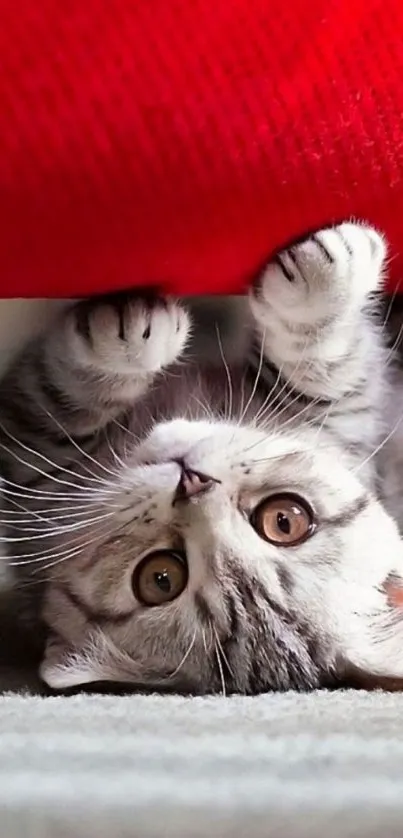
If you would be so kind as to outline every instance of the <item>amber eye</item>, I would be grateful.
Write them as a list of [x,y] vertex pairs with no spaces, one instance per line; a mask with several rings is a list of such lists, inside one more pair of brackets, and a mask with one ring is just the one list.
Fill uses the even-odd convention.
[[188,579],[188,572],[186,560],[182,554],[166,550],[153,553],[143,559],[135,570],[133,577],[133,591],[138,600],[145,605],[150,606],[162,605],[171,601],[178,597],[186,587]]
[[316,527],[312,510],[306,502],[296,495],[283,493],[268,498],[261,502],[251,517],[251,523],[261,537],[273,544],[281,546],[293,546],[301,543],[311,536],[315,531]]

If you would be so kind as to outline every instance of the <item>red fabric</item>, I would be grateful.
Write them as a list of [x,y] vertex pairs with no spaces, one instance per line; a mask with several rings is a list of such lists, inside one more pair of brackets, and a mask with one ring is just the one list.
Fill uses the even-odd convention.
[[181,292],[235,291],[241,288],[275,249],[311,228],[350,216],[365,217],[386,231],[392,245],[392,285],[403,272],[403,2],[398,0],[170,0],[0,0],[0,295],[77,295],[154,282]]

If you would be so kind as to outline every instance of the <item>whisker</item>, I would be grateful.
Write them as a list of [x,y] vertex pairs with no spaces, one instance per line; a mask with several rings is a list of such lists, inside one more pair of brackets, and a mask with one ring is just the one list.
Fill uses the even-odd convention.
[[108,485],[105,481],[95,477],[83,477],[70,469],[63,466],[55,462],[40,452],[32,448],[17,438],[0,422],[0,428],[5,435],[13,442],[25,451],[45,462],[52,468],[59,469],[61,472],[72,475],[74,477],[101,484],[102,485]]
[[[68,555],[63,556],[55,561],[53,561],[34,570],[31,575],[36,575],[44,572],[55,566],[65,562],[65,561],[82,553],[85,549],[87,547],[94,544],[94,543],[107,538],[111,531],[107,530],[100,533],[96,536],[85,542],[77,545],[77,551],[73,548]],[[52,581],[50,577],[48,577],[48,581]],[[53,559],[54,557],[48,557]]]
[[192,651],[194,646],[197,634],[197,628],[193,635],[193,637],[186,652],[183,657],[180,663],[177,667],[165,680],[169,680],[174,678],[179,672],[182,668]]
[[218,633],[215,627],[213,627],[213,629],[217,644],[220,651],[220,653],[232,678],[234,678],[234,673],[230,665],[219,638]]
[[86,497],[93,499],[96,495],[102,498],[108,498],[111,493],[110,489],[102,491],[91,487],[87,489],[79,486],[73,486],[78,491],[69,493],[56,490],[36,489],[31,486],[27,487],[22,484],[16,483],[4,477],[1,477],[2,492],[6,492],[4,486],[10,486],[20,491],[14,492],[7,490],[9,494],[18,497],[27,498],[33,500],[73,500],[77,499],[81,504]]
[[[276,394],[275,389],[282,377],[285,364],[284,361],[281,367],[274,386],[272,389],[273,397],[272,408],[275,409],[277,416],[282,416],[282,408],[284,404],[287,408],[289,406],[286,404],[288,396],[296,390],[296,382],[292,383],[292,377],[295,377],[299,369],[301,364],[304,360],[308,345],[309,336],[306,337],[303,349],[291,372],[284,377],[283,385]],[[307,369],[309,369],[313,362],[311,361]]]
[[27,542],[39,540],[52,537],[63,534],[67,532],[72,532],[82,530],[93,524],[98,523],[113,516],[115,512],[110,512],[77,524],[69,524],[63,527],[56,528],[45,532],[35,530],[33,531],[40,534],[35,535],[18,537],[0,536],[0,544]]
[[[84,492],[89,491],[84,488],[69,481],[56,477],[56,476],[46,472],[33,464],[19,457],[15,451],[7,447],[4,443],[0,443],[0,448],[5,451],[17,460],[21,464],[41,475],[47,481],[53,481],[59,485],[71,487],[78,492]],[[108,486],[108,493],[114,494],[118,493],[118,490],[112,489]],[[102,490],[94,488],[91,491],[95,493],[101,493]]]
[[89,460],[94,464],[96,468],[100,468],[111,477],[115,480],[118,476],[118,474],[109,469],[102,463],[95,460],[85,449],[80,446],[74,438],[68,432],[63,426],[61,422],[44,407],[42,407],[51,420],[56,424],[76,450],[85,458]]
[[[75,506],[64,506],[46,507],[46,513],[51,513],[55,512],[59,513],[63,512],[72,512],[75,510],[77,515],[81,515],[84,511],[88,511],[89,503]],[[7,508],[2,510],[2,513],[12,516],[20,514],[22,509],[27,515],[32,516],[37,514],[38,510],[32,510],[28,508],[25,508],[18,504],[19,508],[16,510]]]
[[110,451],[115,460],[118,464],[124,471],[127,470],[127,464],[123,462],[113,447],[109,438],[109,435],[106,428],[104,432],[104,433],[107,444]]
[[[9,519],[0,519],[0,525],[10,528],[18,528],[16,526],[27,525],[23,527],[24,532],[43,532],[43,528],[38,528],[34,527],[36,520],[40,520],[44,524],[52,526],[55,522],[73,519],[78,524],[82,524],[90,520],[89,515],[89,509],[78,513],[55,515],[48,517],[32,511],[31,517],[17,519],[13,517]],[[104,511],[93,509],[93,514],[99,511],[104,516]],[[119,510],[121,508],[116,506],[115,509]],[[60,532],[64,529],[61,525]],[[59,527],[55,530],[59,533]],[[14,515],[19,513],[13,511]],[[7,514],[7,510],[4,510],[5,514]],[[44,510],[47,514],[49,510]],[[107,515],[112,514],[108,512]]]
[[84,547],[80,547],[75,550],[70,552],[70,554],[65,556],[62,558],[55,561],[51,562],[32,571],[32,577],[38,574],[42,574],[49,569],[64,562],[69,559],[75,557],[83,552]]
[[215,418],[214,414],[212,410],[208,405],[203,403],[195,394],[191,394],[191,399],[197,403],[199,405],[203,412],[203,414],[206,418],[211,420]]
[[403,323],[399,327],[398,333],[390,348],[384,362],[386,368],[393,359],[394,361],[396,351],[398,350],[402,338],[403,330]]
[[260,353],[258,369],[255,378],[251,393],[246,405],[241,414],[237,424],[238,428],[242,423],[244,419],[256,393],[263,365],[264,351],[265,331],[263,331],[262,335]]
[[[314,408],[321,403],[321,397],[317,397],[311,400],[308,404],[303,405],[299,411],[295,414],[289,417],[285,422],[281,424],[279,430],[282,432],[288,427],[293,424],[303,416],[308,413]],[[298,396],[292,400],[287,408],[296,402],[298,402]],[[278,419],[277,415],[275,418]]]
[[278,371],[276,379],[273,385],[270,389],[267,395],[259,409],[253,418],[252,421],[255,427],[259,425],[260,422],[268,410],[272,410],[278,397],[284,389],[285,385],[280,389],[279,393],[276,394],[276,389],[281,379],[283,367],[281,367]]
[[233,389],[231,376],[230,372],[229,367],[225,358],[218,325],[216,322],[216,331],[217,337],[221,358],[223,363],[227,378],[228,383],[229,399],[228,418],[232,417],[233,403]]
[[215,640],[214,646],[214,650],[221,681],[221,693],[223,697],[226,697],[226,687],[224,673],[222,663],[218,646]]
[[[43,522],[47,521],[46,517],[37,510],[31,510],[22,505],[12,498],[7,495],[7,503],[16,506],[18,511],[11,510],[7,509],[3,509],[3,514],[20,514],[23,512],[34,518]],[[84,507],[78,507],[81,508],[85,508],[88,514],[88,504]],[[35,498],[36,502],[39,499]],[[3,494],[5,491],[3,487]],[[45,510],[42,511],[45,512]]]
[[140,440],[140,437],[133,432],[132,430],[120,423],[116,418],[111,420],[111,423],[115,424],[121,430],[126,434],[133,438],[137,444]]
[[91,538],[84,542],[77,536],[64,542],[63,549],[55,553],[55,546],[48,547],[36,552],[31,552],[24,554],[18,553],[14,555],[8,555],[5,560],[10,560],[22,565],[35,564],[55,556],[60,556],[76,547],[81,546],[85,547],[91,545],[96,541],[105,538],[111,532],[110,528],[103,528],[97,531],[97,535],[91,536]]
[[382,324],[382,332],[384,332],[386,326],[389,320],[390,316],[396,297],[400,290],[401,280],[399,281],[394,289],[393,293],[391,296],[387,310]]
[[362,461],[358,467],[353,470],[353,473],[356,474],[376,456],[393,436],[396,432],[401,424],[403,420],[403,412],[397,421],[389,432],[371,453],[371,454]]
[[205,632],[204,628],[201,628],[202,638],[203,645],[206,657],[208,656],[208,652],[206,638]]

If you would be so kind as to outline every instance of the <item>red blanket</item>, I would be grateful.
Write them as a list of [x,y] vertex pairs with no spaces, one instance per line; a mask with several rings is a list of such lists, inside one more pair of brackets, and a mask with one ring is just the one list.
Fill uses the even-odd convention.
[[403,270],[403,0],[90,0],[0,0],[0,295],[75,295],[153,283],[185,293],[240,290],[277,247],[313,228],[350,216],[364,217],[385,231],[391,243],[391,283],[395,286]]

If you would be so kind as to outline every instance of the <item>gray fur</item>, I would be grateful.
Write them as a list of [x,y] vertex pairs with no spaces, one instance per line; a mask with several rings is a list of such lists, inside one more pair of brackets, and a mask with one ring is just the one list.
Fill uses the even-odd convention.
[[[371,676],[400,678],[403,673],[394,644],[384,649],[393,617],[383,586],[388,578],[403,579],[403,551],[396,522],[402,525],[400,459],[392,452],[399,437],[398,410],[390,411],[391,365],[373,295],[380,288],[385,245],[371,228],[346,224],[320,233],[285,252],[265,270],[248,297],[224,302],[232,317],[215,326],[223,311],[223,301],[187,303],[126,294],[77,303],[24,351],[1,384],[1,444],[4,484],[3,524],[10,565],[34,619],[44,620],[48,634],[41,675],[51,687],[65,688],[98,681],[117,681],[148,689],[173,689],[202,693],[221,690],[251,694],[270,689],[312,689],[362,671]],[[252,525],[254,510],[264,498],[285,491],[300,495],[314,509],[317,525],[314,535],[295,547],[275,546],[262,539]],[[189,580],[181,596],[166,605],[149,608],[138,602],[132,588],[133,572],[145,556],[158,548],[186,551]],[[183,464],[213,478],[207,492],[178,504],[172,504]]]

